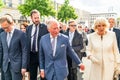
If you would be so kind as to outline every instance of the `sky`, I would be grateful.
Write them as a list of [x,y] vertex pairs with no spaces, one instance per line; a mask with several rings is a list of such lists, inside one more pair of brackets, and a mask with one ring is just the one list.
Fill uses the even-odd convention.
[[[120,0],[70,0],[70,4],[73,6],[82,10],[88,11],[92,13],[101,13],[112,12],[116,12],[119,16],[120,14]],[[63,0],[56,0],[57,2],[62,3],[65,1]]]

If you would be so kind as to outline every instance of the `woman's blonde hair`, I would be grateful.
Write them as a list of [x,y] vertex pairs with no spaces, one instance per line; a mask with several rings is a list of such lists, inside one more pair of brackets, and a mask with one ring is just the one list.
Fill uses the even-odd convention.
[[101,24],[104,24],[107,30],[109,27],[109,23],[107,19],[102,17],[97,18],[94,22],[94,24],[93,28],[96,32],[97,28],[97,26]]

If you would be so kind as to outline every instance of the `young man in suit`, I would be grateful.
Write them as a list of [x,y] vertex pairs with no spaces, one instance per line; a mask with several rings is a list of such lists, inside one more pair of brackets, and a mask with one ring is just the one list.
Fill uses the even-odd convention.
[[48,33],[47,28],[48,27],[44,24],[40,22],[40,14],[38,10],[32,10],[31,13],[30,13],[33,24],[27,27],[26,32],[27,36],[28,40],[27,38],[28,42],[28,52],[29,56],[28,63],[29,61],[28,68],[28,69],[30,73],[30,80],[37,80],[37,75],[39,63],[38,56],[39,49],[39,45],[38,45],[41,38],[44,34]]
[[22,80],[22,76],[25,74],[27,66],[27,40],[25,33],[24,33],[21,31],[14,28],[14,24],[13,19],[8,15],[4,15],[6,16],[2,16],[0,19],[0,23],[2,27],[3,30],[4,28],[4,30],[0,35],[0,65],[2,62],[2,65],[1,65],[3,69],[5,78],[5,80]]
[[[4,75],[3,68],[1,67],[1,80],[5,80]],[[1,27],[0,29],[0,33],[2,33],[4,31]],[[2,63],[0,64],[1,65],[2,65]]]
[[113,18],[109,18],[108,21],[110,25],[109,28],[109,30],[115,32],[117,40],[118,48],[120,53],[120,29],[116,28],[115,25],[115,19]]
[[[113,18],[109,18],[108,21],[110,25],[109,28],[109,30],[115,32],[117,40],[117,43],[119,51],[120,53],[120,30],[116,28],[115,27],[115,19]],[[119,76],[119,80],[120,80],[120,74]]]
[[81,63],[80,59],[79,58],[74,51],[71,46],[70,46],[68,37],[66,35],[59,33],[60,30],[58,21],[54,19],[49,19],[51,20],[48,20],[47,24],[47,28],[49,32],[49,34],[47,34],[42,37],[39,46],[40,44],[39,52],[40,50],[39,54],[40,70],[40,74],[42,78],[46,77],[47,80],[65,80],[66,77],[67,79],[68,72],[67,57],[68,54],[76,63],[81,69],[84,69],[84,67]]
[[[82,58],[82,55],[80,51],[82,48],[83,50],[83,40],[82,36],[77,30],[77,22],[76,24],[75,20],[70,20],[68,23],[69,28],[68,26],[69,29],[67,30],[65,34],[69,37],[69,39],[70,45],[77,54],[81,61]],[[69,71],[68,80],[77,80],[77,66],[73,60],[68,56],[67,61],[68,59],[68,65]]]

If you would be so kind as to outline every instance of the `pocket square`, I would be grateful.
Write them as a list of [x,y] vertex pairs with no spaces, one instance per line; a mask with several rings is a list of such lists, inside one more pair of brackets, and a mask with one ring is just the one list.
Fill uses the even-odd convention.
[[65,45],[66,44],[62,44],[61,47],[64,47]]

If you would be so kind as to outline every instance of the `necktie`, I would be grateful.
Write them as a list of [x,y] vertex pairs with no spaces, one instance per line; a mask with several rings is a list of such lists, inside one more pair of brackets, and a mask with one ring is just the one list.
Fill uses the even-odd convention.
[[111,31],[111,28],[109,28],[109,31]]
[[11,36],[11,32],[9,32],[7,36],[7,41],[8,47],[9,47],[12,35]]
[[52,46],[53,54],[54,57],[55,53],[55,38],[53,38],[51,42]]
[[32,48],[32,52],[35,52],[36,50],[36,42],[37,30],[37,26],[35,26],[35,31],[33,37],[33,43]]

